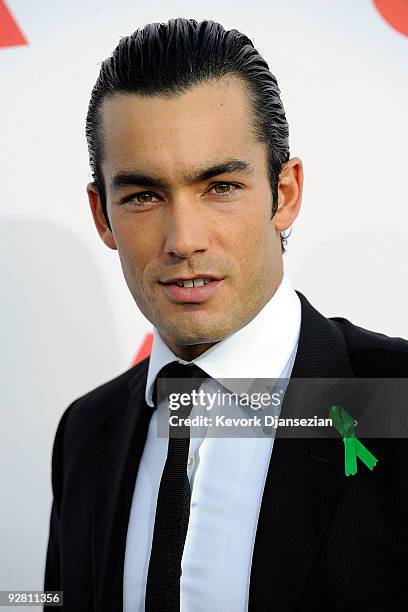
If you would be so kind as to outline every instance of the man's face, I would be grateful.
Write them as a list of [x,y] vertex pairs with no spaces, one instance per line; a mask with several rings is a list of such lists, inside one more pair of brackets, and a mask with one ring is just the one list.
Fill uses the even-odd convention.
[[[282,263],[280,235],[275,216],[271,221],[272,195],[268,174],[265,145],[256,141],[251,133],[251,112],[244,84],[228,75],[221,79],[196,86],[180,96],[141,96],[134,94],[116,94],[103,102],[102,110],[105,153],[102,166],[107,196],[107,208],[112,231],[103,226],[99,198],[89,185],[88,192],[96,224],[103,239],[112,248],[117,248],[126,282],[139,309],[158,330],[170,348],[181,357],[192,359],[212,344],[231,334],[249,322],[273,295],[281,281]],[[164,284],[173,279],[217,278],[201,287],[186,288]]]

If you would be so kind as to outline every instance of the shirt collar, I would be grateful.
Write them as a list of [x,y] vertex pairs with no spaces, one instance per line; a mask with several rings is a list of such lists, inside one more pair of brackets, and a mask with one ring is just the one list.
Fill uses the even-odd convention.
[[213,379],[234,378],[241,379],[260,378],[280,378],[283,369],[291,356],[299,338],[301,318],[301,302],[284,271],[280,285],[272,297],[250,321],[237,331],[215,344],[191,362],[186,361],[175,355],[164,342],[157,329],[153,326],[153,343],[150,357],[145,395],[148,406],[154,407],[152,396],[154,384],[159,371],[168,363],[176,361],[182,364],[194,363],[206,372]]

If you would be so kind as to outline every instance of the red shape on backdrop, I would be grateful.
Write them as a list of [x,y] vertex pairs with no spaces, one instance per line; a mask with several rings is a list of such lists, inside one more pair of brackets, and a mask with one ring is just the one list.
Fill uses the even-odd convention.
[[400,33],[408,36],[408,0],[373,0],[374,5],[382,16],[387,22],[390,25]]
[[23,45],[27,45],[28,43],[22,32],[4,1],[0,0],[0,47],[6,47]]
[[153,341],[153,333],[147,333],[145,338],[139,350],[134,358],[131,363],[131,367],[135,365],[150,355]]

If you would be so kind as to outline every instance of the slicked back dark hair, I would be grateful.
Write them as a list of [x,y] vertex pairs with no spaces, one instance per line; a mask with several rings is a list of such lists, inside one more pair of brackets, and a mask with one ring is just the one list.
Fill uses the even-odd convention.
[[[272,193],[272,218],[278,206],[278,181],[283,165],[289,158],[289,130],[276,78],[270,71],[267,63],[261,56],[247,36],[234,29],[227,31],[217,22],[206,20],[199,22],[192,19],[176,18],[164,23],[151,23],[122,38],[110,57],[103,61],[98,78],[92,90],[86,121],[86,135],[94,184],[99,193],[104,214],[109,228],[111,229],[106,206],[106,191],[101,167],[104,151],[101,111],[101,103],[108,97],[117,93],[134,93],[146,96],[164,95],[169,96],[179,95],[189,90],[192,86],[228,75],[237,77],[246,84],[253,115],[252,119],[253,133],[257,140],[266,144],[269,181]],[[287,238],[281,234],[282,253]]]

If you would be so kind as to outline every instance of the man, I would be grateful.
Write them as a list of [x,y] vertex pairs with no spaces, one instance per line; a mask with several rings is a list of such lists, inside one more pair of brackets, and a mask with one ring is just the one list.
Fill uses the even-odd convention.
[[94,180],[86,189],[98,234],[109,248],[118,250],[124,276],[137,306],[154,326],[152,357],[73,402],[63,414],[55,438],[52,467],[53,500],[44,588],[64,591],[64,611],[171,610],[239,612],[246,610],[384,609],[404,600],[407,556],[407,446],[404,440],[370,440],[370,451],[381,460],[373,472],[366,470],[351,478],[345,477],[341,439],[192,438],[178,444],[157,435],[158,415],[157,382],[168,367],[208,377],[217,384],[220,378],[257,378],[406,377],[408,370],[408,341],[359,328],[343,318],[328,319],[315,310],[303,294],[293,289],[283,269],[284,233],[295,221],[301,205],[303,174],[301,159],[289,156],[287,123],[276,80],[247,36],[213,22],[176,19],[164,24],[150,24],[121,40],[112,56],[104,62],[92,93],[87,120],[87,135]]

